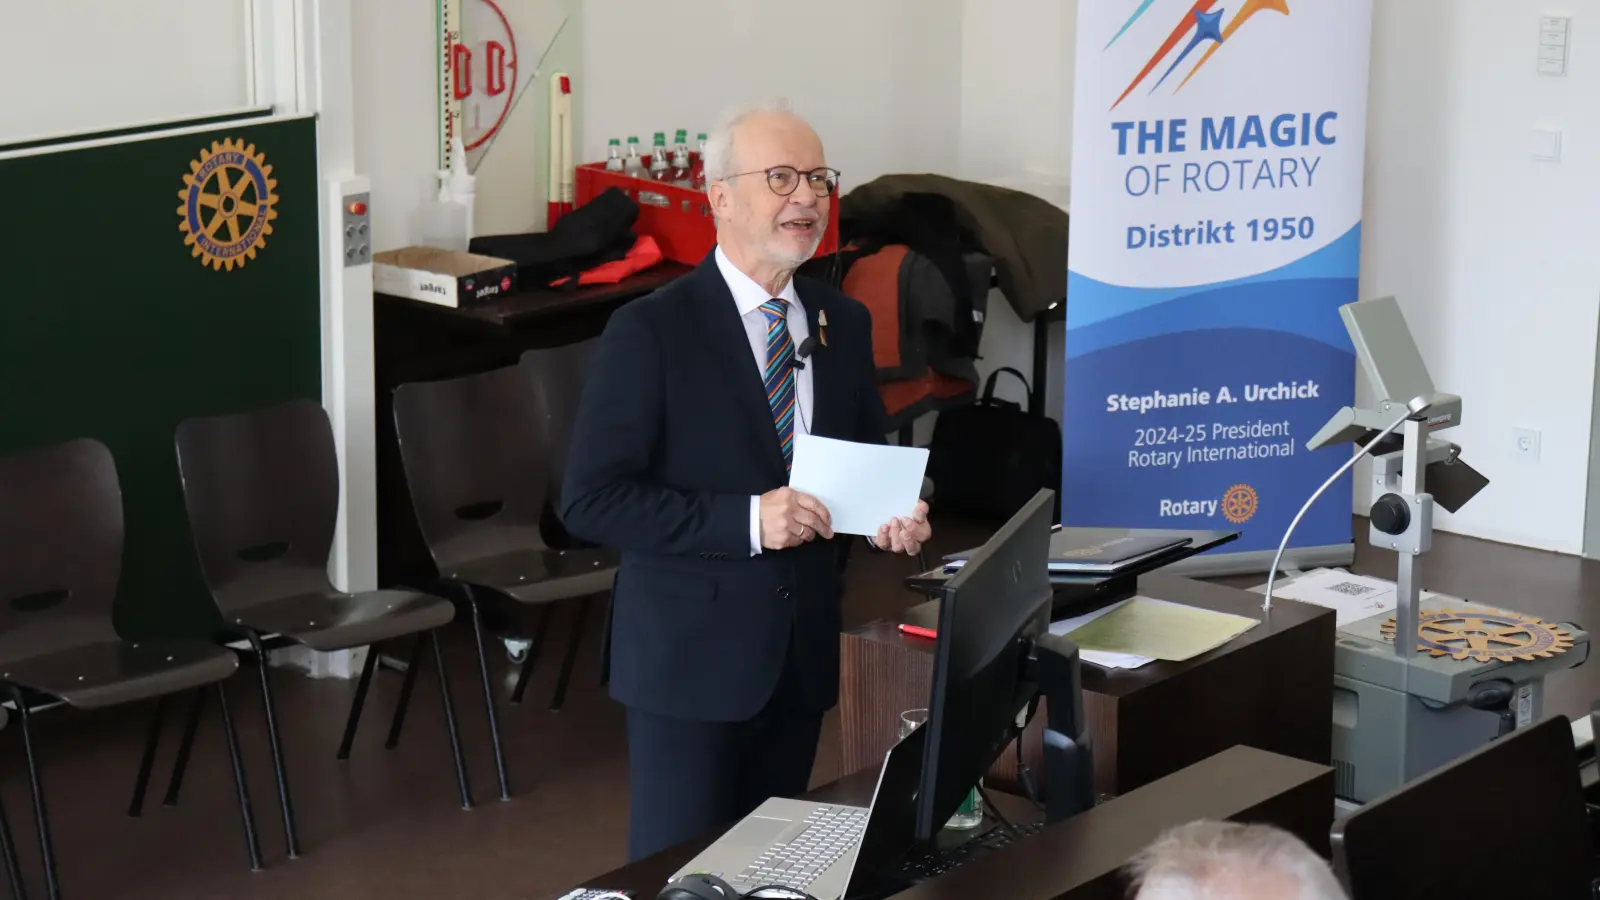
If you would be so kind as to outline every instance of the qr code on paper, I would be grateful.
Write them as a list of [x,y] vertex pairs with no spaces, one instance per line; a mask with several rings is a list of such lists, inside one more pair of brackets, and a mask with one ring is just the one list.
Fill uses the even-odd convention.
[[1329,590],[1349,596],[1358,597],[1375,592],[1376,588],[1358,583],[1352,582],[1343,582],[1329,586]]

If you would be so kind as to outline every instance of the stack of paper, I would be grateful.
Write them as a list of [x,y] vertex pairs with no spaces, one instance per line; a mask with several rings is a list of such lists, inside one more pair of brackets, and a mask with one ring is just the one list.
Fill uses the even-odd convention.
[[[1080,645],[1080,660],[1108,669],[1135,669],[1152,662],[1154,658],[1123,653],[1098,651],[1085,648]],[[1116,609],[1128,601],[1122,601],[1087,614],[1051,623],[1050,630],[1054,635],[1069,635],[1078,628]]]
[[1255,619],[1207,610],[1147,597],[1137,596],[1085,616],[1052,624],[1051,632],[1068,636],[1079,646],[1081,659],[1110,668],[1136,668],[1154,659],[1181,662],[1215,649],[1259,624]]

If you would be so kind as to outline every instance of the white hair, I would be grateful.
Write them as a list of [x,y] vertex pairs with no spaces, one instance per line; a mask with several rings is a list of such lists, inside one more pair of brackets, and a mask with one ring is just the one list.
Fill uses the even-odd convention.
[[1257,896],[1240,891],[1251,879],[1276,880],[1294,885],[1294,894],[1274,894],[1272,900],[1348,900],[1328,864],[1294,835],[1269,825],[1199,820],[1166,831],[1128,864],[1137,900],[1230,900]]
[[737,174],[734,170],[735,162],[734,134],[738,127],[751,117],[766,114],[779,114],[797,117],[787,99],[777,98],[737,107],[725,113],[708,134],[703,161],[705,177],[708,183]]

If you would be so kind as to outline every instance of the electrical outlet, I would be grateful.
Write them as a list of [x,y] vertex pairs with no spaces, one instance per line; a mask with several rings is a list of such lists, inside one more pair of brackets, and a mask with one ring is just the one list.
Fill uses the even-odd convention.
[[1514,428],[1515,448],[1517,456],[1527,462],[1537,462],[1540,457],[1541,432],[1537,429],[1522,427]]

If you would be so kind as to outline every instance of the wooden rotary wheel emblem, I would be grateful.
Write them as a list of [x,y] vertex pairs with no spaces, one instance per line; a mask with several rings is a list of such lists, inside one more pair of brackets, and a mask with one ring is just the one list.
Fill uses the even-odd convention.
[[[1480,662],[1521,660],[1530,661],[1536,658],[1549,658],[1574,646],[1570,633],[1558,626],[1533,617],[1516,614],[1439,611],[1420,613],[1417,647],[1435,657],[1448,655],[1457,660],[1474,660]],[[1386,640],[1395,640],[1396,618],[1391,618],[1381,626]]]

